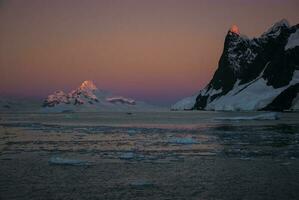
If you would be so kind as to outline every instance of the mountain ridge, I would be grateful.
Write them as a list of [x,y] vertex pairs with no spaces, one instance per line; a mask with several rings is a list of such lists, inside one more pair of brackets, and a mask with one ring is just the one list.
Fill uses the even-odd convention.
[[50,95],[44,100],[43,105],[44,111],[49,112],[77,111],[87,112],[92,111],[109,111],[146,110],[155,110],[159,108],[156,106],[150,105],[140,101],[137,101],[131,98],[120,96],[122,95],[115,95],[109,92],[98,89],[94,82],[90,80],[86,80],[76,89],[73,90],[68,93],[59,90]]
[[[186,107],[186,98],[178,102],[172,106],[172,110],[192,109],[197,110],[276,110],[280,111],[284,110],[291,109],[294,103],[282,105],[284,101],[276,100],[281,105],[273,104],[269,107],[266,106],[270,104],[277,98],[286,99],[286,94],[291,100],[296,99],[298,92],[297,86],[289,90],[283,97],[279,97],[282,92],[292,86],[298,84],[299,80],[299,49],[298,45],[299,25],[290,26],[286,20],[282,20],[276,23],[259,37],[250,39],[240,34],[238,29],[234,28],[234,31],[229,30],[225,38],[223,52],[218,63],[218,67],[211,80],[206,87],[198,92],[195,99],[188,97],[189,101]],[[196,102],[191,106],[192,102]]]

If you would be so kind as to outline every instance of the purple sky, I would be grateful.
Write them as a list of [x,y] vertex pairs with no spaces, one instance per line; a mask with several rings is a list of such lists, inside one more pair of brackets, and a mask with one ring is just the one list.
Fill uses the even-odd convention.
[[35,97],[44,97],[57,89],[68,91],[78,86],[83,81],[87,79],[93,80],[99,88],[112,91],[119,94],[158,104],[170,104],[185,96],[192,95],[207,84],[215,70],[222,51],[224,39],[228,30],[233,24],[237,24],[241,33],[251,37],[258,36],[268,29],[272,24],[283,18],[288,19],[291,25],[299,23],[298,11],[299,5],[299,0],[267,0],[233,0],[229,1],[203,0],[92,0],[85,1],[80,0],[5,0],[0,2],[0,95]]

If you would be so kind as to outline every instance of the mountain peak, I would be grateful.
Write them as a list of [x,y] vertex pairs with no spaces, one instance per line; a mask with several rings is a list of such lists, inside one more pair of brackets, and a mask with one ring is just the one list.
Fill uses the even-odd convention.
[[232,25],[232,26],[229,31],[229,32],[234,33],[238,35],[240,35],[240,33],[239,29],[237,25]]
[[68,93],[63,92],[58,90],[48,96],[44,101],[43,106],[46,112],[83,112],[106,111],[119,111],[142,110],[156,110],[155,106],[148,105],[143,102],[136,101],[133,99],[121,96],[115,96],[109,92],[103,91],[97,88],[94,83],[90,80],[86,80],[77,88]]
[[281,27],[282,28],[288,28],[290,27],[289,22],[285,19],[283,19],[273,24],[272,27],[269,28],[266,32],[262,34],[262,38],[264,36],[271,35],[276,36],[280,34]]
[[80,86],[79,89],[84,90],[88,90],[92,91],[97,90],[97,88],[95,84],[94,85],[93,81],[89,80],[85,80]]
[[289,27],[290,26],[288,20],[284,19],[281,20],[275,23],[272,27],[276,27],[283,26]]

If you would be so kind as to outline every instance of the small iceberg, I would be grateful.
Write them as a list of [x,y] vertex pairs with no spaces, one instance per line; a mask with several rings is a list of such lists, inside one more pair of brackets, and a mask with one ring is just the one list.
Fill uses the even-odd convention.
[[249,120],[278,120],[280,118],[278,113],[264,113],[266,114],[262,114],[253,116],[246,116],[230,117],[223,117],[213,118],[216,120],[228,120],[232,121]]
[[142,154],[133,152],[123,152],[125,153],[121,153],[119,156],[119,159],[126,160],[134,160],[138,161],[146,159],[144,158],[146,157]]
[[90,162],[81,160],[69,159],[58,157],[53,157],[51,158],[50,158],[48,162],[49,162],[50,165],[63,165],[80,166],[87,166],[91,164]]
[[168,142],[172,144],[197,144],[198,142],[194,139],[190,137],[181,137],[183,138],[179,137],[173,137],[175,138],[171,138]]
[[134,135],[138,133],[138,131],[136,130],[131,129],[133,130],[129,130],[125,131],[128,133],[126,134],[133,135]]

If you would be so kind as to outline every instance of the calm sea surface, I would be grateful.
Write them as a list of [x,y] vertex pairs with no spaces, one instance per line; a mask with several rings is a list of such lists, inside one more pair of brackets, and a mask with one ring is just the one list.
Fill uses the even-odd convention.
[[111,112],[109,113],[70,113],[50,114],[28,113],[0,113],[0,199],[299,199],[299,113],[234,112]]

